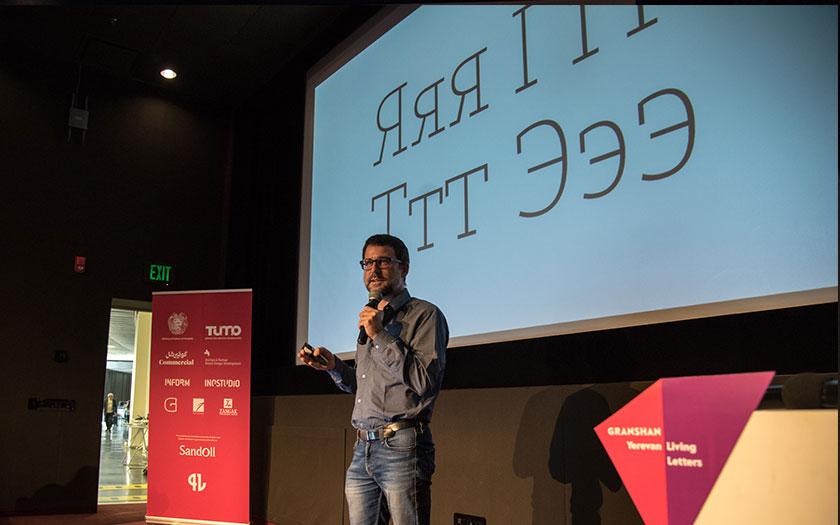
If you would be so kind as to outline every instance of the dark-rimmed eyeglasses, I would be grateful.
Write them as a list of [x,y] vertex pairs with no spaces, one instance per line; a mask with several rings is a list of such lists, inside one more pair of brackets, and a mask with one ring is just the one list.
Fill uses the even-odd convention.
[[386,269],[390,268],[393,263],[402,263],[402,261],[395,258],[387,257],[381,257],[374,259],[366,259],[359,261],[361,266],[363,270],[368,270],[372,268],[374,264],[380,269]]

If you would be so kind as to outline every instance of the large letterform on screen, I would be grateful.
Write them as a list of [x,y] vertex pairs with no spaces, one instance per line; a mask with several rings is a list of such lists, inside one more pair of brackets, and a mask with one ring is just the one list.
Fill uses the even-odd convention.
[[404,239],[412,254],[407,284],[413,294],[433,300],[448,315],[453,346],[633,323],[634,317],[674,311],[673,318],[831,301],[837,299],[837,100],[837,6],[420,6],[348,60],[312,76],[308,102],[312,109],[302,225],[303,278],[298,338],[342,352],[354,349],[357,315],[366,298],[358,265],[363,241],[371,234],[387,232]]

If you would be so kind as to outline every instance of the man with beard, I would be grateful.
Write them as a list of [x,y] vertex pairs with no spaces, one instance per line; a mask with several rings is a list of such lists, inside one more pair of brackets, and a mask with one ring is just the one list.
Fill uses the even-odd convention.
[[430,524],[430,489],[435,451],[429,424],[442,381],[449,334],[446,318],[434,304],[410,296],[405,283],[409,268],[409,251],[400,239],[391,235],[379,234],[368,238],[363,247],[361,263],[364,281],[371,297],[382,296],[377,305],[375,299],[359,313],[360,334],[356,352],[356,365],[352,368],[323,347],[316,348],[310,355],[301,350],[299,357],[306,364],[316,369],[327,371],[340,389],[355,394],[356,400],[351,422],[357,433],[353,459],[346,474],[345,491],[352,525],[371,525],[387,523],[390,516],[394,525]]

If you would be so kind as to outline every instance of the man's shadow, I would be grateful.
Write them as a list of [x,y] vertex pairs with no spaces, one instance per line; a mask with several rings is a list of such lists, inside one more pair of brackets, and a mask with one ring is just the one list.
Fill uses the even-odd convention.
[[[564,523],[566,514],[571,515],[572,525],[600,525],[603,500],[601,483],[614,493],[622,487],[622,482],[594,431],[596,426],[640,393],[625,382],[590,386],[571,392],[570,387],[550,387],[536,394],[529,399],[524,410],[514,453],[514,471],[518,477],[534,477],[534,486],[532,496],[532,521],[533,525]],[[633,515],[622,516],[622,522],[643,523],[635,510]],[[564,485],[568,485],[571,495],[567,512]],[[629,501],[627,507],[635,509]]]

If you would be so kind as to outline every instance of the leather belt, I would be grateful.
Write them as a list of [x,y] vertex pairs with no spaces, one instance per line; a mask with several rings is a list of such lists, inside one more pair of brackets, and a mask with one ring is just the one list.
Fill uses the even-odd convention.
[[357,430],[358,438],[365,441],[374,441],[387,439],[392,436],[398,431],[406,428],[410,428],[419,426],[420,422],[416,420],[403,420],[368,431]]

